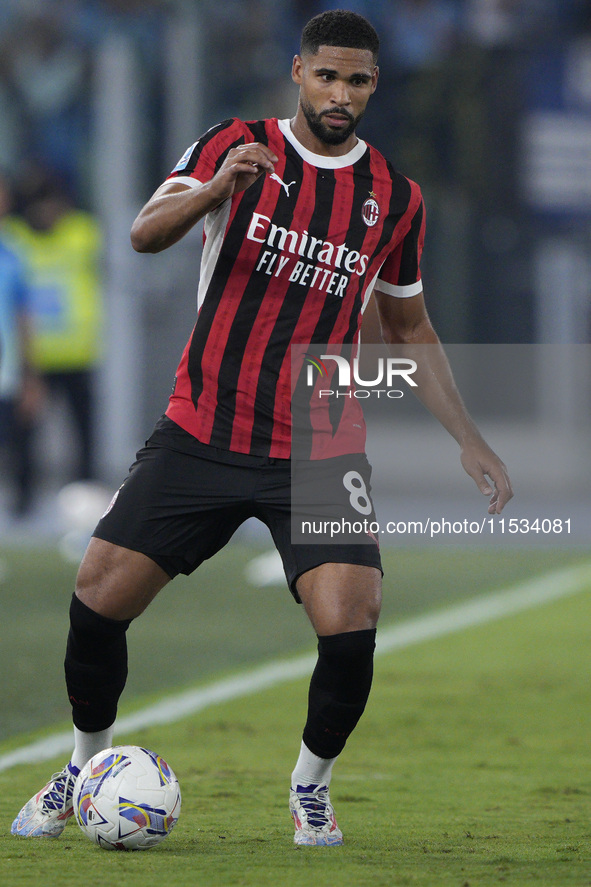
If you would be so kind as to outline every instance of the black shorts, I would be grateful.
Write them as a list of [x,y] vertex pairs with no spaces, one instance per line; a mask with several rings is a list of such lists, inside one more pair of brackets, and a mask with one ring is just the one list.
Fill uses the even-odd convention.
[[291,544],[291,460],[242,455],[201,444],[165,417],[157,425],[154,433],[137,455],[128,475],[93,533],[98,538],[147,555],[173,579],[179,572],[187,575],[225,546],[239,526],[250,517],[257,517],[268,527],[281,557],[289,588],[297,601],[296,581],[303,573],[323,563],[348,563],[382,568],[378,547],[373,541],[366,544]]

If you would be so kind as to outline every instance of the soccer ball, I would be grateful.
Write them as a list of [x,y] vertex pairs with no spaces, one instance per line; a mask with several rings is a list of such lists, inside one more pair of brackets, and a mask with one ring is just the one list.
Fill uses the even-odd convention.
[[169,765],[155,752],[137,746],[123,745],[104,750],[91,758],[77,777],[73,797],[74,814],[79,825],[88,838],[104,848],[114,850],[138,850],[153,847],[165,838],[177,822],[181,806],[181,794],[178,780]]

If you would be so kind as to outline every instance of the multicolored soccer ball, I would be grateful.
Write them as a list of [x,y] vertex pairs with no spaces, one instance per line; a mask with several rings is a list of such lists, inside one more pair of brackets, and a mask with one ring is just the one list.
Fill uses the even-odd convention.
[[155,752],[137,746],[123,745],[104,750],[92,758],[81,771],[76,781],[73,798],[75,819],[87,837],[105,849],[116,850],[138,850],[150,848],[161,842],[170,832],[178,820],[181,806],[181,794],[178,780],[169,765]]

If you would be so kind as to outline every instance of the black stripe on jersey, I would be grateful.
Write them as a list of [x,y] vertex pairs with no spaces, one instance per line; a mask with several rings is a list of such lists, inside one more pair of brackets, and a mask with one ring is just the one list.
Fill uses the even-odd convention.
[[[387,161],[387,167],[392,180],[392,187],[387,217],[377,245],[370,257],[368,264],[368,271],[372,266],[374,260],[392,239],[396,226],[408,208],[411,195],[411,187],[408,179],[395,171],[391,164]],[[356,311],[351,317],[349,326],[345,341],[352,342],[356,332],[358,317]]]
[[[270,275],[265,282],[263,275],[254,273],[250,278],[244,290],[230,330],[219,373],[219,385],[226,393],[224,400],[217,404],[212,430],[211,445],[230,449],[235,411],[238,382],[248,342],[248,335],[254,324],[262,302],[273,279]],[[245,233],[258,204],[266,177],[262,176],[246,190],[234,220],[234,225]],[[290,229],[295,209],[298,197],[292,192],[290,197],[280,187],[273,216],[273,224]],[[263,120],[247,124],[256,142],[268,144],[268,137]],[[272,385],[277,373],[276,365],[274,373],[261,371],[261,379],[269,379]],[[297,180],[301,182],[303,174],[303,162],[298,156]],[[274,387],[266,389],[266,402],[273,402]],[[269,448],[273,426],[272,415],[269,433]],[[267,247],[261,244],[260,253]],[[258,419],[255,415],[255,428]]]
[[[226,236],[212,276],[206,297],[202,305],[197,324],[191,342],[188,358],[188,372],[191,383],[191,396],[195,409],[203,390],[203,374],[201,362],[203,353],[220,299],[213,299],[209,294],[215,292],[222,296],[241,248],[243,240],[239,225],[232,225]],[[242,197],[236,215],[239,220],[246,194],[251,199],[256,195],[256,206],[263,183],[263,176],[242,194]],[[231,149],[245,143],[244,135],[231,144],[220,156],[216,162],[215,171],[218,171]],[[251,132],[256,133],[258,141],[266,141],[266,135],[259,133],[257,126],[249,125]],[[236,122],[232,119],[219,125],[223,129]],[[215,127],[203,137],[208,138],[210,132],[214,135],[221,130]],[[247,209],[245,216],[245,224],[248,224],[249,217]]]
[[410,181],[403,175],[395,170],[391,162],[386,160],[387,167],[392,179],[393,187],[391,202],[389,211],[391,215],[396,216],[398,221],[404,215],[408,208],[412,193]]
[[408,283],[414,283],[418,272],[419,262],[417,251],[417,246],[423,219],[424,210],[422,200],[411,222],[410,229],[414,236],[405,238],[403,245],[401,260],[401,267],[412,269],[412,280],[401,280],[398,282],[402,285]]
[[243,136],[230,144],[226,150],[221,154],[217,160],[214,168],[215,170],[214,175],[218,172],[225,160],[229,152],[234,148],[240,145],[244,144],[245,140]]
[[377,246],[370,258],[368,269],[375,259],[391,241],[396,227],[402,217],[407,210],[411,196],[411,188],[408,180],[403,176],[395,171],[389,161],[386,161],[387,169],[391,178],[392,186],[387,218],[385,223]]
[[[264,356],[261,372],[261,381],[270,372],[277,373],[277,367],[281,366],[291,346],[294,329],[292,314],[294,303],[298,308],[298,318],[308,295],[308,288],[300,286],[296,281],[288,287],[285,299]],[[330,226],[336,183],[335,171],[318,168],[317,172],[316,187],[316,201],[308,229],[311,235],[321,240],[327,240]],[[264,399],[264,391],[260,383],[255,408],[255,423],[254,428],[262,441],[269,441],[264,445],[270,449],[273,426],[273,417],[262,413],[257,407],[260,401]],[[312,429],[308,426],[305,432],[301,427],[297,427],[298,439],[298,452],[310,454],[312,441]],[[303,371],[297,383],[297,389],[294,393],[294,403],[304,404],[306,400],[305,390],[305,375]],[[299,155],[290,148],[289,155],[299,159]],[[313,339],[323,345],[326,340]],[[311,397],[311,390],[306,397],[309,401]]]
[[192,152],[185,166],[181,169],[175,170],[173,174],[175,176],[189,175],[194,171],[202,151],[209,141],[234,124],[235,120],[229,118],[210,128],[204,135],[199,138],[195,144]]
[[[264,144],[268,144],[268,140],[264,125],[264,121],[256,121],[244,124],[250,131],[254,137],[254,141]],[[216,173],[220,168],[227,156],[230,150],[235,147],[246,142],[245,135],[231,144],[225,152],[221,154],[216,163],[215,168]],[[231,120],[230,123],[235,122]]]
[[258,120],[256,121],[249,121],[245,124],[252,134],[255,142],[267,145],[268,143],[268,137],[266,127],[266,120]]
[[[353,167],[353,196],[349,227],[346,234],[345,241],[350,248],[362,253],[364,241],[368,233],[368,227],[363,220],[362,211],[363,206],[373,188],[373,177],[370,165],[370,152],[369,148]],[[329,342],[335,326],[339,321],[342,310],[349,310],[341,299],[339,304],[335,304],[335,313],[333,317],[327,316],[325,311],[314,333],[313,342],[322,343]],[[344,343],[351,343],[357,327],[358,314],[362,304],[359,291],[355,298],[355,303],[351,311],[349,330],[343,339]],[[359,285],[361,288],[365,275],[359,278]]]
[[[203,390],[203,375],[201,361],[207,340],[219,303],[219,299],[214,299],[210,296],[203,302],[192,338],[189,351],[187,368],[191,384],[191,398],[196,409],[198,400]],[[243,238],[238,227],[232,226],[224,239],[221,252],[215,267],[206,296],[211,292],[217,292],[221,298],[224,291],[243,242]],[[217,172],[231,148],[244,143],[243,137],[230,145],[220,158],[216,167]]]
[[[239,225],[232,225],[226,235],[210,283],[191,342],[188,358],[188,372],[191,383],[191,396],[195,409],[203,390],[203,374],[201,361],[210,330],[213,323],[220,299],[223,294],[244,240]],[[252,214],[252,199],[256,197],[255,206],[258,201],[263,184],[263,176],[243,193],[236,215],[238,221],[241,217],[241,209],[244,216],[244,224],[247,225]],[[231,149],[245,143],[244,135],[231,144],[220,156],[216,162],[215,171],[218,171]],[[259,142],[267,142],[266,134],[261,132],[256,122],[247,126]],[[210,294],[216,291],[220,297],[214,300]],[[231,125],[234,120],[223,122]],[[249,199],[245,202],[247,194]]]
[[[373,177],[370,164],[370,151],[369,148],[354,166],[354,189],[351,213],[351,225],[346,238],[347,244],[360,253],[364,252],[363,246],[369,230],[363,219],[362,210],[364,204],[373,188]],[[341,305],[341,311],[350,311],[348,327],[342,341],[348,346],[353,340],[358,326],[358,319],[362,304],[361,294],[366,274],[358,280],[358,288],[352,308],[347,307],[343,298]],[[346,398],[329,398],[329,420],[334,432],[338,429],[345,408],[347,404]],[[335,326],[341,320],[339,312],[325,341],[329,341]],[[347,348],[348,356],[350,356],[350,348]]]
[[373,261],[392,239],[396,226],[407,211],[412,194],[409,180],[394,169],[389,161],[386,161],[387,169],[391,177],[392,187],[387,219],[385,223],[377,246],[370,258],[368,268],[372,266]]
[[[353,197],[348,228],[344,239],[350,249],[362,253],[364,241],[369,229],[363,220],[362,208],[373,188],[373,177],[370,165],[370,153],[369,148],[353,167]],[[359,311],[362,305],[360,291],[355,296],[354,306],[350,309],[343,298],[335,303],[333,312],[328,311],[326,306],[317,324],[310,343],[329,344],[334,328],[339,322],[342,311],[351,311],[347,332],[343,338],[343,343],[346,345],[352,342],[357,328]],[[347,398],[330,398],[328,415],[331,426],[336,431],[340,423]],[[362,286],[365,275],[359,279],[358,287]],[[332,378],[331,387],[336,387],[336,378]],[[301,438],[298,442],[298,450],[302,442]],[[310,435],[310,447],[313,440]]]

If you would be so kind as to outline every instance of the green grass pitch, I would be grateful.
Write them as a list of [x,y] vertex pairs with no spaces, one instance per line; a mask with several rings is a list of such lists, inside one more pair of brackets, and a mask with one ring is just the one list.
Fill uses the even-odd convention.
[[[14,768],[0,775],[0,882],[4,885],[78,885],[80,881],[137,886],[148,884],[268,887],[309,882],[357,887],[380,885],[483,887],[490,885],[591,885],[591,776],[588,765],[591,728],[590,646],[591,589],[571,598],[380,657],[368,710],[335,769],[331,793],[346,842],[342,848],[294,848],[287,804],[287,783],[299,744],[307,687],[301,680],[204,711],[179,723],[117,738],[153,747],[173,765],[183,789],[183,808],[177,828],[161,846],[146,853],[107,853],[91,845],[73,822],[58,841],[27,841],[9,836],[10,822],[20,806],[63,761]],[[313,647],[306,620],[282,589],[247,590],[241,576],[249,552],[237,545],[194,577],[174,584],[138,623],[131,645],[132,669],[143,672],[130,686],[124,712],[171,689],[249,664]],[[42,695],[63,694],[60,673],[54,682],[51,646],[60,646],[55,657],[60,672],[63,642],[63,611],[71,592],[71,570],[46,553],[0,552],[6,567],[6,608],[1,625],[3,710],[11,720],[0,753],[25,742],[16,729],[40,728],[33,702],[20,705],[39,676]],[[388,552],[384,624],[584,558],[569,552]],[[47,637],[42,663],[34,670],[24,643]],[[66,711],[47,699],[38,718],[50,713],[63,729]]]

